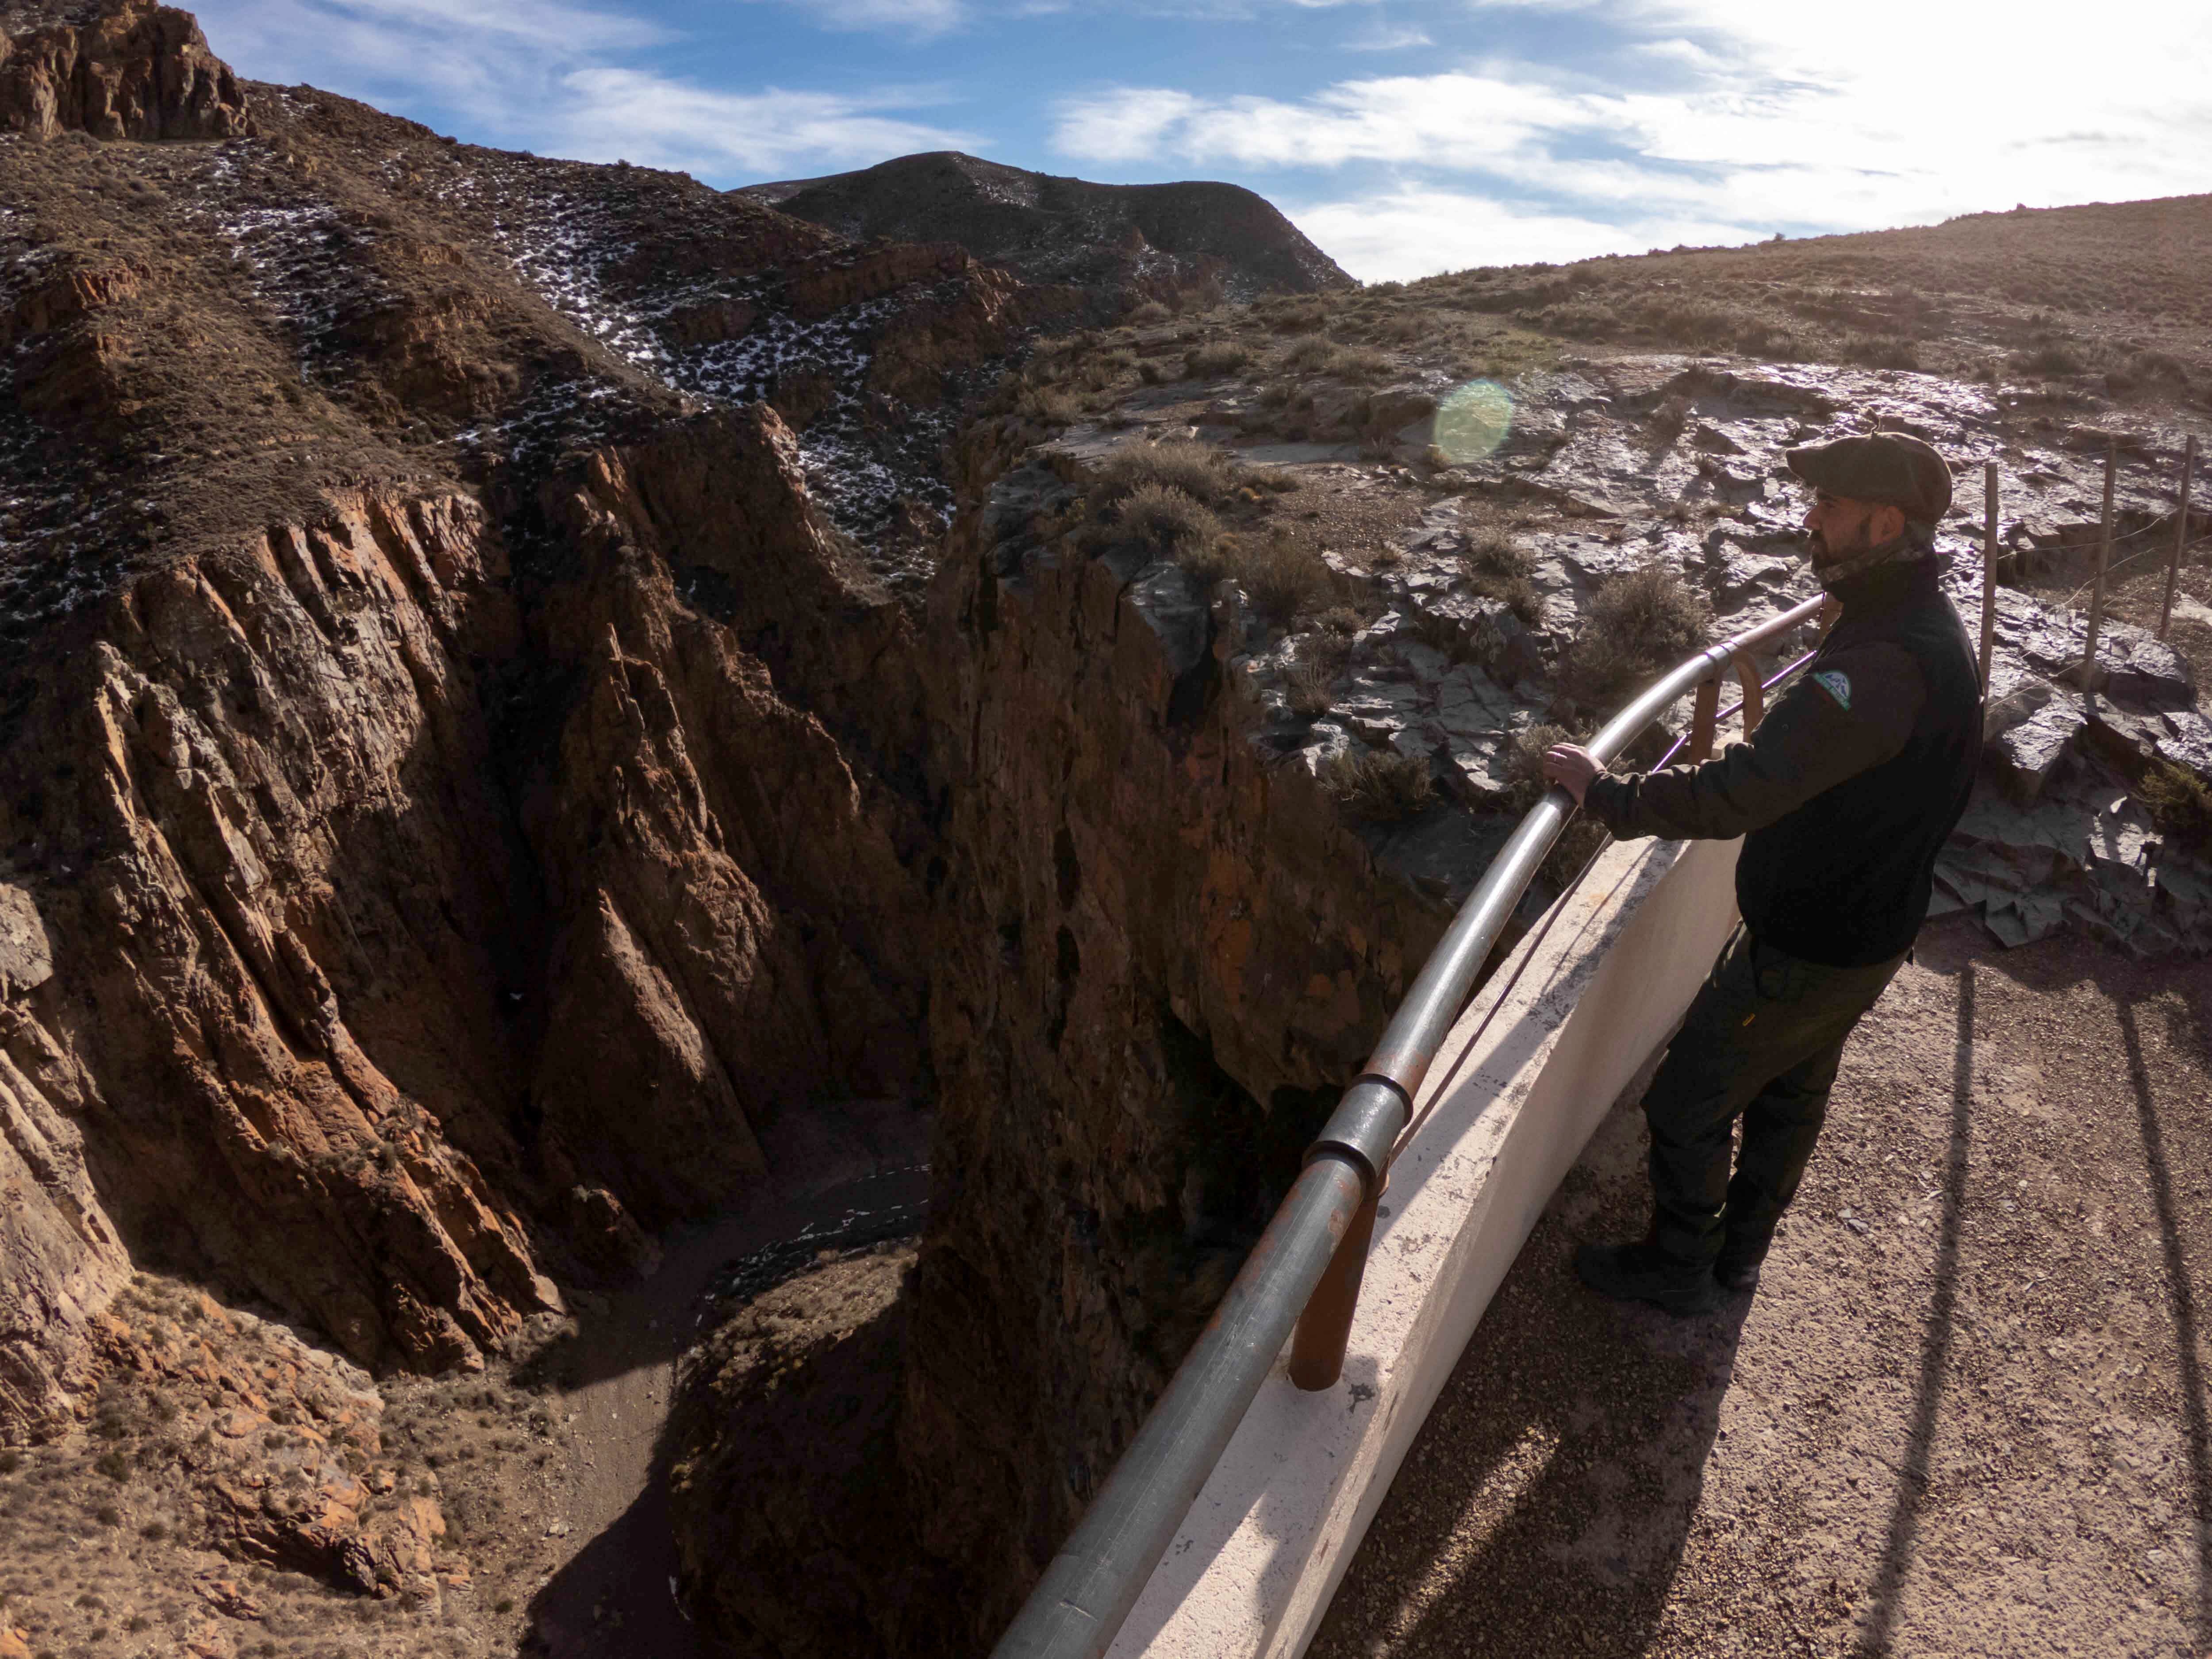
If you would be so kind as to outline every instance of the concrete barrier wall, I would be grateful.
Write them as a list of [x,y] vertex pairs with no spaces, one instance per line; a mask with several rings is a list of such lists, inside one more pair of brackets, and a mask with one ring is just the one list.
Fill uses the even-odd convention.
[[1391,1175],[1340,1381],[1313,1395],[1292,1388],[1279,1360],[1111,1650],[1113,1656],[1219,1659],[1302,1653],[1399,1466],[1492,1295],[1560,1182],[1606,1113],[1680,1019],[1736,919],[1732,884],[1738,842],[1637,842],[1613,845],[1476,997],[1441,1051],[1418,1104],[1430,1114]]

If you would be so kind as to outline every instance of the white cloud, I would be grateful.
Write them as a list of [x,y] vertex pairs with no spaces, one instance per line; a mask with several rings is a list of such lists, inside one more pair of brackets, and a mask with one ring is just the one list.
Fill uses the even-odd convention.
[[1419,27],[1408,25],[1392,26],[1380,23],[1342,43],[1345,49],[1359,52],[1390,52],[1433,45],[1431,36]]
[[969,21],[969,9],[963,0],[793,0],[823,27],[842,31],[886,30],[927,38],[952,30]]
[[[198,10],[217,52],[246,73],[263,78],[305,81],[431,121],[467,125],[470,136],[586,160],[618,160],[690,171],[722,182],[874,161],[911,150],[975,147],[976,137],[911,118],[933,96],[911,90],[864,93],[714,88],[623,61],[678,43],[661,26],[621,11],[568,0],[477,0],[464,8],[433,0],[202,0]],[[853,0],[836,8],[855,27],[899,17],[914,28],[957,15],[958,0]]]
[[1621,221],[1514,206],[1466,191],[1407,186],[1382,195],[1317,203],[1285,210],[1298,228],[1350,273],[1364,281],[1404,280],[1480,265],[1537,261],[1565,262],[1602,254],[1687,243],[1695,246],[1743,240],[1733,226],[1706,220],[1652,216]]
[[[1753,0],[1603,0],[1585,9],[1584,41],[1618,49],[1613,81],[1589,69],[1489,60],[1424,75],[1348,78],[1301,97],[1200,96],[1165,86],[1106,89],[1063,106],[1052,143],[1070,156],[1288,172],[1383,166],[1396,176],[1382,199],[1317,207],[1309,233],[1331,251],[1371,248],[1387,264],[1418,240],[1406,215],[1430,205],[1504,240],[1486,258],[1553,258],[1595,225],[1613,229],[1581,252],[1763,237],[1777,228],[1844,230],[1929,222],[1966,210],[2187,193],[2212,185],[2212,9],[2125,9],[2098,29],[2069,32],[2064,51],[2008,10],[1932,0],[1863,0],[1846,30],[1831,15]],[[1502,204],[1486,218],[1468,205],[1485,198]]]
[[1097,161],[1128,161],[1152,158],[1176,147],[1171,137],[1208,106],[1192,94],[1165,89],[1125,89],[1093,100],[1075,100],[1062,106],[1054,139],[1054,147],[1064,153]]
[[1169,88],[1121,88],[1065,105],[1054,133],[1053,146],[1066,154],[1092,159],[1133,160],[1171,155],[1195,161],[1230,161],[1260,167],[1335,167],[1356,161],[1415,163],[1449,168],[1497,160],[1525,148],[1541,135],[1601,130],[1613,123],[1601,108],[1579,95],[1482,74],[1454,73],[1427,76],[1396,76],[1340,83],[1298,103],[1252,95],[1210,100]]
[[574,109],[562,121],[563,152],[586,160],[629,159],[647,165],[708,173],[774,174],[790,171],[796,164],[867,162],[915,151],[975,147],[973,136],[894,118],[882,111],[897,106],[891,100],[866,100],[810,91],[719,92],[636,70],[597,69],[571,72],[562,83],[576,95]]

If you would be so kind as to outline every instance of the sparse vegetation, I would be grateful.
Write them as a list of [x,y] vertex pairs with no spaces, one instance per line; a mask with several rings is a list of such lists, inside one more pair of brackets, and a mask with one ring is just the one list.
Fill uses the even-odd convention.
[[1150,482],[1139,484],[1118,504],[1117,520],[1125,533],[1148,544],[1160,556],[1184,560],[1188,555],[1212,550],[1221,538],[1221,525],[1213,512],[1185,490],[1169,484]]
[[2155,828],[2179,845],[2201,853],[2212,852],[2212,789],[2190,771],[2160,760],[2151,761],[2136,785],[2136,792],[2149,813]]
[[1293,665],[1286,677],[1285,702],[1293,713],[1306,719],[1316,718],[1328,710],[1333,703],[1333,686],[1338,666],[1325,658],[1314,657],[1303,659]]
[[1218,378],[1242,369],[1252,361],[1252,354],[1246,347],[1231,341],[1215,341],[1197,347],[1187,353],[1184,360],[1186,370],[1194,378]]
[[1428,807],[1435,794],[1430,763],[1425,757],[1403,755],[1389,750],[1364,750],[1357,751],[1341,750],[1331,756],[1321,769],[1321,780],[1333,799],[1355,817],[1378,823],[1395,822],[1412,816]]
[[1175,489],[1200,504],[1212,505],[1226,494],[1234,479],[1227,455],[1212,446],[1187,440],[1158,443],[1126,442],[1107,459],[1101,471],[1100,498],[1109,503],[1130,496],[1148,485]]
[[2031,349],[2015,354],[2008,360],[2008,366],[2014,373],[2050,377],[2063,377],[2082,373],[2087,366],[2078,353],[2063,343],[2047,342]]
[[1387,378],[1393,366],[1388,355],[1368,346],[1341,346],[1317,335],[1297,342],[1281,359],[1283,365],[1290,369],[1362,385]]
[[1607,707],[1659,670],[1692,653],[1705,642],[1709,618],[1704,604],[1677,573],[1664,566],[1652,564],[1620,577],[1600,589],[1592,600],[1582,633],[1569,647],[1559,669],[1562,686],[1577,702],[1590,708]]
[[1316,553],[1280,537],[1273,537],[1255,546],[1245,543],[1231,574],[1243,589],[1255,611],[1279,624],[1287,622],[1327,586],[1328,569]]
[[1083,406],[1071,395],[1054,387],[1040,386],[1025,389],[1020,395],[1016,406],[1019,413],[1028,418],[1049,425],[1065,427],[1080,420],[1084,412]]

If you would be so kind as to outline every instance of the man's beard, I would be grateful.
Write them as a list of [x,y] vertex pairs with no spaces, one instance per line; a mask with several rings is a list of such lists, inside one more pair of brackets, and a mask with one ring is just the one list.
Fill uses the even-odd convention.
[[1808,532],[1808,556],[1814,568],[1818,568],[1853,555],[1869,550],[1871,545],[1862,529],[1854,545],[1839,550],[1832,548],[1822,532],[1816,530]]

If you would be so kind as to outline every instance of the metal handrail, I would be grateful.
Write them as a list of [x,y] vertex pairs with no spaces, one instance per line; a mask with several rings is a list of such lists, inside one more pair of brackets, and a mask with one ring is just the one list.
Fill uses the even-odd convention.
[[[1452,921],[1358,1076],[1307,1154],[1305,1167],[1143,1425],[994,1650],[994,1659],[1100,1659],[1113,1641],[1294,1328],[1291,1380],[1303,1389],[1328,1388],[1338,1379],[1376,1211],[1394,1145],[1436,1053],[1465,1003],[1497,939],[1574,809],[1573,799],[1556,786],[1524,817]],[[1815,618],[1825,601],[1816,598],[1682,662],[1615,715],[1586,745],[1601,765],[1607,764],[1680,696],[1702,686],[1759,645]],[[1713,701],[1701,698],[1693,749],[1710,743]],[[1759,678],[1747,668],[1747,699]]]

